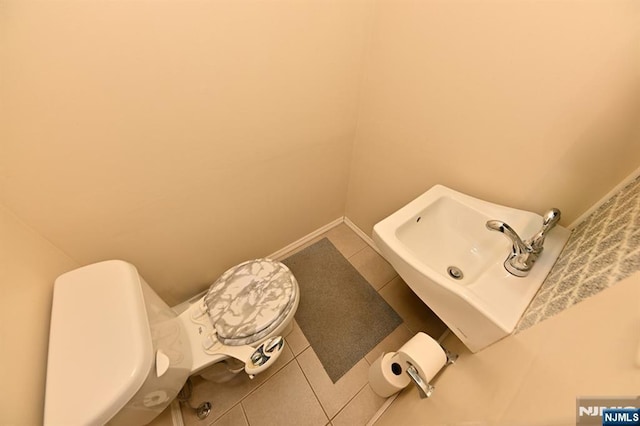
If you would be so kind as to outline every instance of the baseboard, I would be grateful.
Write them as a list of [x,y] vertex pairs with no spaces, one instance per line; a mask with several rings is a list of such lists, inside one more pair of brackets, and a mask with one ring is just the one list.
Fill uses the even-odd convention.
[[276,260],[281,260],[285,258],[290,254],[314,239],[335,227],[343,223],[347,226],[380,255],[382,255],[372,238],[347,217],[343,216],[338,218],[310,233],[296,241],[277,251],[268,256],[270,258]]
[[379,254],[382,256],[382,254],[371,237],[363,231],[354,223],[347,217],[345,215],[344,219],[344,223],[355,233],[377,252]]
[[603,197],[588,209],[568,226],[568,229],[573,229],[577,226],[590,215],[613,196],[628,184],[639,176],[640,176],[640,168],[638,168],[630,174],[619,183]]
[[400,393],[396,393],[386,399],[386,400],[383,404],[377,411],[371,419],[367,422],[366,426],[373,426],[395,400],[399,394]]
[[339,225],[344,222],[345,217],[340,217],[327,224],[305,236],[268,256],[268,258],[276,260],[281,260],[285,258],[292,252],[296,250],[306,244],[310,241],[322,234]]

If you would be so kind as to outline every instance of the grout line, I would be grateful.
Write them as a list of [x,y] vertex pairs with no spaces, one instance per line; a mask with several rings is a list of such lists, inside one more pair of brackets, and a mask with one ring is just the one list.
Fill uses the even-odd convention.
[[262,387],[268,382],[277,374],[279,373],[293,361],[295,360],[295,354],[294,357],[290,360],[285,363],[282,367],[277,370],[269,377],[262,383],[257,386],[244,396],[240,401],[241,402],[254,393],[254,392]]
[[[328,414],[325,408],[320,400],[316,391],[308,378],[306,373],[302,366],[297,359],[297,357],[293,358],[296,362],[306,380],[308,385],[315,397],[329,423],[331,423],[331,418]],[[309,348],[305,349],[301,354],[307,350],[312,347],[310,345]]]
[[366,425],[367,426],[371,426],[380,419],[380,418],[389,407],[395,400],[399,394],[401,392],[398,392],[388,398],[369,421]]
[[[332,424],[332,420],[333,420],[354,400],[363,389],[369,385],[368,379],[363,385],[338,411],[333,417],[329,417],[320,400],[313,386],[307,377],[304,370],[298,361],[296,355],[295,357],[296,361],[298,364],[308,384],[326,415],[329,420],[329,424]],[[366,355],[360,360],[364,360],[369,367],[371,366],[371,363],[367,360]],[[300,354],[301,354],[310,348],[313,350],[309,343],[309,346],[303,350]]]
[[[219,415],[209,423],[208,424],[209,426],[216,422],[226,415],[231,411],[238,405],[242,403],[242,401],[249,395],[247,395],[239,401],[234,405],[229,408]],[[214,408],[212,403],[212,410]]]
[[377,291],[379,293],[387,286],[391,284],[394,280],[400,276],[396,273],[394,277],[380,287]]
[[354,253],[352,254],[348,257],[346,257],[343,255],[344,258],[348,260],[352,259],[352,258],[365,250],[368,246],[369,245],[366,245]]
[[382,256],[382,254],[371,237],[367,234],[361,229],[353,222],[349,218],[345,216],[343,219],[344,223],[364,241],[380,255]]
[[367,382],[360,388],[357,391],[338,411],[330,420],[332,421],[350,404],[364,389],[364,388],[368,386],[369,384],[368,379]]
[[239,405],[242,411],[242,413],[247,424],[247,425],[251,426],[247,415],[245,409],[245,408],[242,403],[242,399],[237,405]]
[[[304,369],[300,363],[295,355],[295,359],[302,372],[304,377],[319,403],[325,414],[329,420],[329,424],[332,424],[332,422],[352,401],[363,391],[365,387],[369,386],[369,381],[367,380],[355,393],[337,412],[333,417],[330,417],[322,404],[312,384],[308,379]],[[363,359],[370,368],[371,364],[366,358],[366,356],[363,356],[362,361]],[[300,353],[301,354],[309,349],[313,350],[310,344],[307,348]]]
[[[243,398],[234,405],[227,410],[222,414],[217,417],[209,423],[206,425],[210,426],[219,421],[220,419],[228,414],[237,407],[240,406],[246,421],[248,425],[249,423],[248,418],[247,418],[245,413],[244,412],[244,408],[242,405]],[[207,417],[205,420],[209,419]],[[212,409],[213,411],[213,407],[212,405]]]
[[[268,382],[276,375],[282,371],[285,367],[295,359],[295,354],[294,357],[283,365],[262,383],[252,389],[244,396],[234,405],[222,413],[214,419],[212,423],[218,420],[225,415],[231,411],[236,405],[240,404],[244,401],[256,391],[266,384]],[[244,407],[242,407],[242,408],[244,413]],[[242,372],[237,374],[243,374]],[[248,417],[247,420],[248,423]],[[245,416],[246,418],[246,413]]]

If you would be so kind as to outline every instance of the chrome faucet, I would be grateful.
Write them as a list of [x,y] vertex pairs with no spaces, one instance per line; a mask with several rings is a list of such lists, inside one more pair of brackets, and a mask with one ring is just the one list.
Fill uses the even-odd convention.
[[549,231],[555,226],[560,219],[561,214],[560,210],[556,208],[552,208],[543,215],[543,222],[541,230],[539,231],[529,239],[523,241],[516,232],[507,224],[501,221],[495,220],[490,220],[486,222],[486,227],[490,230],[501,232],[512,242],[512,251],[508,256],[504,263],[505,269],[511,274],[519,277],[523,277],[527,276],[543,249],[544,240]]

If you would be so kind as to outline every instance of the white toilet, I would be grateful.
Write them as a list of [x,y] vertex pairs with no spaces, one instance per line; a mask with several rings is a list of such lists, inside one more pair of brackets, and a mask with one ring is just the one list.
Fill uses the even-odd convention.
[[138,273],[134,266],[124,261],[112,260],[89,265],[61,275],[54,284],[46,384],[44,425],[90,425],[107,424],[138,425],[147,424],[165,409],[181,389],[190,375],[197,374],[209,366],[233,358],[244,363],[244,369],[251,377],[272,365],[279,355],[284,343],[282,336],[290,330],[299,301],[298,284],[289,269],[281,263],[267,259],[259,259],[242,263],[224,273],[210,288],[205,295],[190,303],[178,314],[159,297]]

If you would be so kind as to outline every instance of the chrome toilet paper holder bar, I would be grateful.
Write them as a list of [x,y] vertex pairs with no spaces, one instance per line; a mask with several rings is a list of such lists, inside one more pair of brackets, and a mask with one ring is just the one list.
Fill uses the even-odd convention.
[[449,365],[454,364],[455,362],[458,358],[458,354],[451,352],[445,348],[441,346],[441,347],[445,353],[447,360],[445,364],[445,367]]
[[[432,394],[435,388],[435,387],[421,377],[416,367],[409,362],[406,362],[409,366],[406,371],[411,380],[416,386],[421,399],[429,398]],[[447,358],[444,368],[454,363],[457,359],[458,355],[449,351],[445,348],[441,346]],[[435,378],[439,376],[444,369],[443,367],[431,380],[433,382]]]

